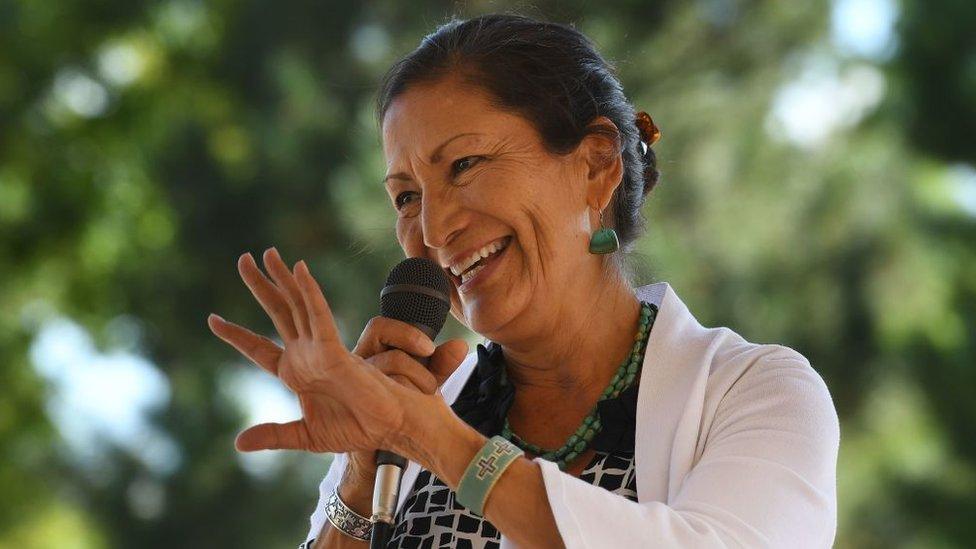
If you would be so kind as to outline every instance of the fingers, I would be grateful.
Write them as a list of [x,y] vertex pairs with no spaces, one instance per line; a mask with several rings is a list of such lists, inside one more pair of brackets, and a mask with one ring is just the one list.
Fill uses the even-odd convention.
[[256,425],[245,430],[238,435],[235,441],[235,446],[238,451],[247,452],[260,450],[275,449],[313,450],[310,436],[304,420],[297,420],[287,423],[267,423]]
[[298,281],[299,287],[307,308],[310,325],[311,336],[317,340],[329,343],[342,345],[341,338],[329,305],[326,300],[318,284],[311,275],[303,259],[295,265],[295,275]]
[[453,339],[439,345],[431,356],[428,364],[428,368],[431,374],[436,378],[437,386],[442,385],[454,372],[468,354],[468,343],[460,339]]
[[425,392],[423,388],[417,387],[409,377],[397,374],[393,374],[388,377],[401,385],[410,389],[415,390],[419,390]]
[[305,303],[297,283],[291,271],[282,259],[275,247],[266,250],[263,255],[264,266],[279,288],[283,290],[284,295],[290,306],[294,324],[300,335],[311,335]]
[[435,351],[435,346],[431,339],[418,328],[404,321],[380,316],[376,316],[370,319],[352,352],[364,358],[372,356],[391,349],[399,349],[410,355],[421,357],[428,357]]
[[250,253],[245,253],[238,259],[238,269],[245,283],[262,307],[270,317],[276,329],[284,340],[296,340],[299,334],[295,325],[292,310],[283,292],[262,273]]
[[221,339],[229,344],[250,360],[272,374],[277,376],[278,365],[283,349],[273,341],[236,324],[227,321],[212,313],[207,320],[211,331]]
[[437,378],[422,365],[406,353],[398,349],[394,349],[371,356],[367,361],[388,377],[395,379],[403,385],[414,388],[428,394],[433,394],[438,386]]

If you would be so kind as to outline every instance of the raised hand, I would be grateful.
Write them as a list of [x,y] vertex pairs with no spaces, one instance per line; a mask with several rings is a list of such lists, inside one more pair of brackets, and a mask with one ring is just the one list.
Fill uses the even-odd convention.
[[301,260],[291,272],[273,248],[264,253],[265,266],[272,280],[265,277],[250,254],[243,254],[238,262],[239,271],[246,285],[270,317],[284,344],[283,349],[270,339],[211,314],[207,323],[216,335],[267,371],[275,375],[299,397],[303,418],[284,424],[268,423],[254,426],[240,433],[235,444],[240,451],[268,449],[297,449],[316,452],[338,452],[394,448],[394,438],[402,434],[406,405],[421,394],[396,382],[343,346],[329,306],[319,286]]

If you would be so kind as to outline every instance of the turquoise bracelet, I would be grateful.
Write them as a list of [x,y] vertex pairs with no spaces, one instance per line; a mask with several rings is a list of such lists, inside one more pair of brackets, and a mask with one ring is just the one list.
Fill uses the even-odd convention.
[[463,475],[456,491],[456,500],[473,513],[483,517],[484,505],[492,488],[508,466],[520,456],[525,455],[522,450],[504,438],[496,435],[491,438],[479,451],[470,462]]

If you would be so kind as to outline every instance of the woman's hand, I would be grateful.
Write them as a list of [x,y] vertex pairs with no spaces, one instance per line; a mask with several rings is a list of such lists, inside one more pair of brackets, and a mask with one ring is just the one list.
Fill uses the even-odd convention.
[[303,419],[283,424],[270,423],[253,426],[238,435],[235,446],[242,451],[279,448],[299,449],[317,452],[370,449],[385,446],[402,427],[404,411],[400,401],[406,389],[371,367],[360,357],[349,352],[342,343],[328,304],[303,262],[298,262],[293,274],[273,249],[265,252],[264,263],[274,283],[265,277],[250,254],[245,254],[238,260],[238,268],[245,283],[271,319],[284,344],[283,349],[269,339],[212,316],[208,319],[213,332],[264,369],[278,377],[299,398]]
[[406,409],[421,403],[412,401],[422,395],[408,384],[432,392],[464,357],[467,345],[456,340],[442,345],[443,351],[427,352],[432,344],[418,350],[416,338],[405,346],[420,356],[431,356],[431,373],[402,351],[388,350],[394,346],[401,346],[403,338],[412,339],[409,333],[393,336],[390,327],[362,339],[356,349],[363,355],[369,354],[370,362],[355,352],[351,353],[343,346],[328,304],[304,263],[299,261],[292,274],[273,248],[264,253],[265,266],[274,282],[267,279],[249,254],[241,256],[238,266],[245,283],[269,315],[284,343],[284,349],[269,339],[213,315],[207,320],[214,333],[264,369],[275,375],[300,398],[303,419],[283,424],[262,424],[247,429],[238,436],[236,447],[242,451],[284,448],[321,452],[370,452],[378,448],[395,449],[394,440],[402,434]]
[[[352,352],[361,357],[392,379],[404,386],[414,388],[426,394],[433,394],[454,371],[467,354],[468,344],[461,339],[449,340],[436,347],[429,337],[419,329],[403,321],[380,316],[376,316],[369,320]],[[348,475],[352,475],[355,481],[371,488],[376,471],[375,450],[350,452]],[[412,357],[428,357],[428,363],[425,369]]]

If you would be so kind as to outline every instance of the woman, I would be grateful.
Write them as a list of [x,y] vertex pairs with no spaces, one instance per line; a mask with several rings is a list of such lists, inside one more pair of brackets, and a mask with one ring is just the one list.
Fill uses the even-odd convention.
[[[273,248],[263,254],[268,280],[248,253],[238,262],[243,279],[272,319],[285,346],[211,315],[213,332],[278,377],[300,397],[303,419],[286,424],[260,424],[240,433],[238,450],[287,449],[338,453],[322,483],[306,547],[364,547],[375,471],[374,450],[387,448],[408,458],[391,546],[404,547],[725,547],[824,547],[832,544],[836,522],[835,472],[840,428],[828,388],[802,355],[784,346],[751,344],[727,328],[703,329],[666,282],[634,289],[621,258],[644,229],[640,208],[658,178],[652,145],[659,134],[646,114],[635,115],[612,71],[586,38],[570,27],[514,16],[492,15],[443,25],[389,71],[380,93],[378,110],[388,171],[384,183],[397,216],[396,235],[407,257],[427,257],[442,265],[454,281],[451,315],[487,340],[472,354],[460,339],[434,345],[422,332],[396,320],[373,318],[352,353],[344,348],[324,296],[302,260],[291,271]],[[427,370],[408,355],[431,357]]]

